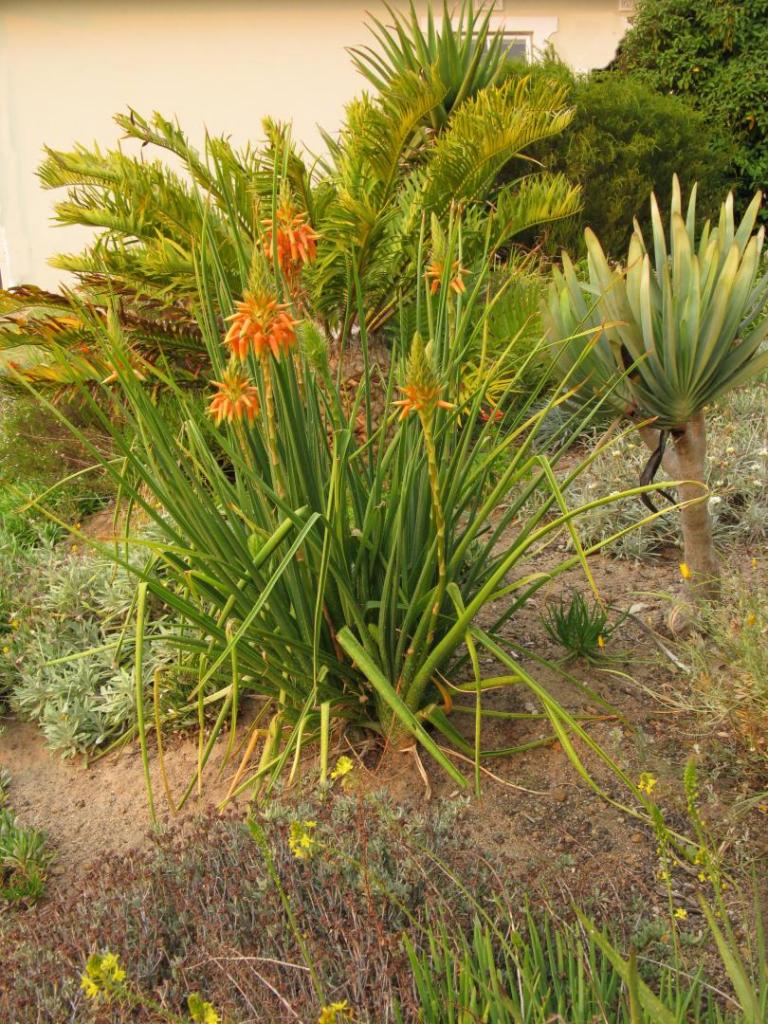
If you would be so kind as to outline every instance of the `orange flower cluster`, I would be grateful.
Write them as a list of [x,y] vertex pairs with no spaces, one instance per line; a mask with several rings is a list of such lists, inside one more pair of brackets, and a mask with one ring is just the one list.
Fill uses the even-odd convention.
[[248,377],[232,364],[223,374],[221,381],[212,381],[218,390],[209,403],[208,410],[218,426],[224,419],[230,422],[245,417],[251,423],[259,410],[259,398],[257,388],[252,385]]
[[439,398],[440,391],[439,387],[418,384],[404,385],[400,389],[406,397],[393,403],[396,406],[401,407],[400,420],[404,420],[411,412],[428,415],[436,408],[452,409],[454,405]]
[[271,218],[263,221],[265,229],[264,244],[264,251],[271,259],[274,245],[277,251],[277,259],[280,267],[285,275],[290,278],[296,275],[304,265],[309,263],[315,258],[318,235],[307,222],[307,215],[296,211],[292,204],[286,203],[276,210],[276,236],[273,240],[275,223]]
[[[444,263],[437,261],[433,261],[427,268],[425,272],[425,277],[430,283],[430,293],[434,295],[440,288],[444,272]],[[449,283],[450,289],[456,293],[465,293],[466,287],[463,278],[469,271],[461,266],[457,259],[452,265],[451,270],[452,277]]]
[[258,357],[269,350],[278,361],[282,352],[287,350],[296,342],[295,325],[296,321],[286,311],[286,305],[277,303],[275,299],[266,294],[246,293],[241,301],[235,303],[236,312],[227,319],[232,322],[224,340],[236,357],[241,360],[245,359],[250,346]]

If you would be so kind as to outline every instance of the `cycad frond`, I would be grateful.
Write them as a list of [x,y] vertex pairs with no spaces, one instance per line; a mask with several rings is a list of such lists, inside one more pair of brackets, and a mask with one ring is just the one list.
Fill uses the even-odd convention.
[[493,228],[494,248],[498,249],[514,237],[535,227],[552,223],[577,214],[582,206],[581,187],[572,185],[564,175],[543,172],[529,175],[504,187],[496,197]]
[[457,110],[449,126],[436,142],[434,155],[431,159],[425,197],[426,209],[443,214],[451,201],[471,202],[487,196],[503,167],[534,143],[564,130],[573,118],[573,110],[563,105],[562,88],[552,85],[551,102],[544,102],[544,89],[526,77],[517,82],[487,89]]

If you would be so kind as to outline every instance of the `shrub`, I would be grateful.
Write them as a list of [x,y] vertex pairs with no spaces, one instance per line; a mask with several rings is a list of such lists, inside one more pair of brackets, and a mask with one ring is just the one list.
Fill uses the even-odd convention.
[[706,0],[640,0],[633,23],[621,44],[617,62],[620,69],[638,77],[661,92],[679,95],[691,103],[728,143],[726,153],[731,162],[730,175],[737,180],[739,200],[745,207],[757,189],[764,188],[768,177],[768,68],[764,56],[768,48],[768,5],[765,0],[722,0],[714,4]]
[[[19,554],[8,567],[10,574],[5,613],[0,683],[10,707],[24,717],[38,722],[49,746],[66,756],[103,749],[113,740],[136,727],[133,635],[127,618],[135,603],[134,574],[110,562],[76,551],[41,548]],[[161,714],[166,721],[177,724],[185,719],[173,686],[172,656],[159,639],[149,647],[143,674],[145,688],[151,688],[154,672],[164,667]],[[153,631],[161,634],[163,625],[159,614],[153,616]]]
[[[645,232],[650,226],[646,197],[653,190],[664,208],[670,204],[672,175],[677,172],[686,188],[699,183],[699,207],[706,214],[715,213],[720,195],[727,188],[726,163],[722,145],[709,119],[682,99],[642,82],[615,72],[593,73],[582,77],[560,69],[559,73],[568,83],[568,101],[576,108],[572,123],[562,134],[537,146],[535,154],[550,170],[561,173],[582,188],[583,206],[580,215],[546,229],[548,251],[556,255],[561,246],[577,253],[583,251],[583,228],[592,228],[611,257],[622,258],[632,231],[633,218],[637,218]],[[551,63],[535,73],[556,73]]]

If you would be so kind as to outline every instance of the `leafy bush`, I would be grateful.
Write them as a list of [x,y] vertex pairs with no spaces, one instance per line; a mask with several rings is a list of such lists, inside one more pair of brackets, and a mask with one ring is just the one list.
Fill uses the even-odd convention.
[[699,183],[699,207],[708,215],[716,212],[719,199],[727,187],[726,162],[721,141],[707,116],[693,109],[686,101],[641,81],[611,71],[580,76],[548,61],[536,74],[551,74],[568,83],[567,99],[575,108],[574,120],[562,134],[538,145],[533,153],[551,171],[561,173],[582,189],[583,209],[578,216],[546,229],[547,249],[556,256],[562,246],[575,253],[583,251],[583,228],[590,227],[600,239],[607,253],[614,258],[623,257],[631,235],[633,218],[637,218],[645,232],[650,226],[646,197],[653,190],[664,208],[670,204],[672,175],[677,172],[686,187]]
[[638,77],[659,91],[684,97],[727,141],[726,154],[731,160],[731,177],[737,180],[740,203],[746,205],[756,190],[764,188],[768,179],[768,68],[764,56],[768,48],[768,3],[764,0],[722,0],[714,4],[706,0],[640,0],[632,25],[621,43],[617,62],[620,69]]

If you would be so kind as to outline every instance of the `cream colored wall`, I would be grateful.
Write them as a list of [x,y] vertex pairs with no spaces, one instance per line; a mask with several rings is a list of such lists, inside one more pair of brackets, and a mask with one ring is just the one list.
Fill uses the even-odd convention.
[[[321,144],[316,122],[331,130],[338,126],[344,104],[362,85],[343,48],[366,40],[365,9],[377,10],[376,1],[250,0],[182,0],[1,0],[0,5],[0,268],[5,286],[26,281],[53,287],[63,275],[46,265],[47,256],[58,251],[77,251],[87,237],[85,229],[51,227],[50,219],[55,194],[41,191],[35,173],[44,145],[69,149],[75,141],[113,145],[118,135],[110,116],[130,105],[142,113],[175,114],[194,142],[200,143],[206,125],[212,133],[229,132],[237,143],[260,138],[260,118],[265,114],[293,121],[295,136],[314,148]],[[496,14],[516,19],[557,18],[557,31],[551,38],[563,58],[579,68],[601,66],[611,58],[624,27],[617,0],[529,0],[525,2],[496,3]]]

